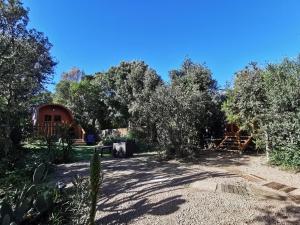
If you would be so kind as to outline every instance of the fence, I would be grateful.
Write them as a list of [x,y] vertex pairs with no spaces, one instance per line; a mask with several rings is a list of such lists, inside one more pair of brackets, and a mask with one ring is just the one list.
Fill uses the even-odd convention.
[[72,138],[75,139],[84,139],[85,131],[79,126],[71,124],[67,124],[50,122],[46,122],[42,125],[40,125],[34,126],[34,134],[37,136],[41,135],[47,137],[59,137],[61,134],[61,127],[65,125],[66,125],[69,127],[69,131]]

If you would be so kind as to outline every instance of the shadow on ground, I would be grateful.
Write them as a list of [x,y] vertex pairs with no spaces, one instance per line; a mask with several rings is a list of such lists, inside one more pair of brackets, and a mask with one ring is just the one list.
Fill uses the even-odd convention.
[[220,151],[210,150],[206,150],[201,152],[197,158],[190,159],[188,158],[180,160],[182,162],[196,164],[200,164],[205,166],[220,167],[224,167],[237,166],[246,165],[248,164],[250,160],[250,156],[255,158],[255,156],[260,157],[261,155],[253,153],[254,152],[242,154],[238,153],[240,152],[232,151],[225,151],[227,150]]
[[[201,170],[200,167],[196,167],[190,166],[190,163],[180,163],[173,161],[166,161],[162,162],[156,161],[152,154],[144,154],[128,159],[115,159],[107,157],[102,159],[102,168],[104,172],[104,178],[101,193],[101,197],[98,202],[98,207],[96,224],[128,224],[133,223],[141,218],[153,215],[157,216],[170,215],[179,210],[182,205],[187,204],[189,198],[183,189],[187,188],[191,183],[214,177],[236,177],[237,175],[227,172],[220,172],[212,170],[208,171]],[[300,206],[291,205],[279,210],[272,208],[257,208],[257,216],[247,224],[266,224],[264,225],[279,224],[283,221],[287,224],[292,225],[300,224]],[[231,152],[204,152],[195,163],[205,166],[220,167],[246,165],[249,161],[249,155],[240,156],[239,154]],[[75,175],[86,176],[89,174],[89,161],[73,163],[58,166],[60,176],[56,179],[61,179],[66,183],[70,182]]]
[[292,225],[299,225],[300,223],[300,206],[293,205],[289,205],[276,211],[273,207],[265,208],[257,208],[257,212],[258,210],[262,215],[255,217],[255,219],[251,221],[248,221],[247,224],[257,224],[258,221],[260,224],[269,225],[279,224]]
[[[215,172],[210,172],[192,169],[184,165],[173,162],[159,162],[147,157],[138,157],[140,158],[122,159],[107,159],[102,162],[104,173],[104,179],[102,191],[102,197],[99,203],[98,209],[101,214],[96,224],[126,224],[147,214],[156,215],[168,215],[173,213],[179,209],[186,201],[182,195],[177,191],[188,187],[188,185],[196,181],[202,180],[213,177],[230,176],[234,176],[229,173]],[[155,198],[149,198],[160,194],[159,201],[156,201]]]

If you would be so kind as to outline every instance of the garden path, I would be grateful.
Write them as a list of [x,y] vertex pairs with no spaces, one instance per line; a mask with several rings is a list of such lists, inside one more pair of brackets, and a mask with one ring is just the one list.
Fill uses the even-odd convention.
[[[257,225],[270,224],[287,224],[300,225],[300,205],[291,199],[287,197],[287,193],[275,190],[263,185],[263,183],[248,179],[242,176],[253,174],[252,163],[257,159],[253,156],[243,157],[233,154],[220,154],[215,152],[202,156],[200,161],[193,163],[180,163],[176,160],[165,162],[156,161],[152,154],[138,155],[129,159],[120,159],[104,158],[102,162],[104,173],[104,178],[101,197],[98,203],[97,224],[147,224],[151,225],[158,224],[170,225],[181,224],[229,225],[253,224]],[[74,174],[88,175],[89,162],[80,162],[72,164],[60,165],[57,169],[57,178],[69,182]],[[291,174],[296,178],[300,178],[299,174]],[[284,183],[293,186],[293,181]],[[265,182],[270,180],[261,176]],[[250,172],[246,172],[247,164]]]

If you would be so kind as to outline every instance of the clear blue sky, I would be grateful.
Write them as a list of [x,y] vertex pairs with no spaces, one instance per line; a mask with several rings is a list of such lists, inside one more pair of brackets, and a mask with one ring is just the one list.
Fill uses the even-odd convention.
[[81,68],[88,74],[100,71],[104,71],[123,60],[143,60],[153,68],[167,81],[169,70],[179,67],[184,59],[188,57],[197,62],[205,62],[212,71],[220,86],[224,86],[226,81],[232,81],[234,72],[238,71],[251,61],[256,61],[262,64],[269,62],[278,62],[285,57],[296,57],[300,51],[300,0],[294,0],[71,0],[24,0],[24,5],[30,8],[30,26],[35,28],[45,33],[53,45],[52,53],[58,62],[55,72],[55,82],[60,78],[60,74],[74,66]]

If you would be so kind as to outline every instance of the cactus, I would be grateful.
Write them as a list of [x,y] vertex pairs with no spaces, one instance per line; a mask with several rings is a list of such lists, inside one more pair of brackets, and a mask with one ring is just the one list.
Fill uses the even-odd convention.
[[90,165],[90,191],[91,203],[89,217],[89,225],[94,225],[95,223],[96,206],[97,202],[97,198],[100,186],[101,180],[100,174],[101,172],[101,166],[100,161],[99,154],[95,149],[95,151],[92,157]]

